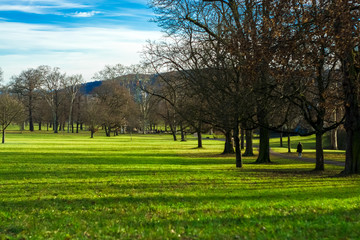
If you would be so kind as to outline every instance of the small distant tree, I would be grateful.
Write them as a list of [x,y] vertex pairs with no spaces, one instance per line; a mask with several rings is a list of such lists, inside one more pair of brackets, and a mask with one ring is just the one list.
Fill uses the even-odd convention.
[[87,102],[84,113],[84,122],[87,126],[91,134],[91,138],[93,138],[95,133],[97,132],[103,121],[103,116],[104,116],[103,112],[103,108],[98,100],[99,99],[92,99]]
[[15,98],[7,94],[1,94],[0,97],[0,124],[2,135],[2,142],[4,145],[5,141],[5,132],[8,126],[12,123],[16,122],[20,122],[20,120],[23,120],[23,113],[24,108],[21,102]]

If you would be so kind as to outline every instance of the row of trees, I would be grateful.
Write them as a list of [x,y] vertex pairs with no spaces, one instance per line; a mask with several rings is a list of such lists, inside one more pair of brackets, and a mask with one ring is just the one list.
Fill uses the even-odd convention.
[[205,0],[201,1],[189,0],[152,0],[152,6],[157,15],[156,20],[166,33],[168,38],[161,42],[150,42],[144,54],[146,63],[157,72],[162,88],[147,89],[148,92],[165,99],[184,120],[195,128],[200,128],[205,123],[210,124],[223,131],[227,137],[227,149],[234,151],[230,144],[231,131],[235,140],[236,164],[238,168],[242,166],[239,137],[239,127],[248,130],[259,128],[260,140],[258,163],[270,162],[269,145],[269,130],[288,133],[296,126],[302,128],[301,134],[316,134],[316,170],[324,170],[324,159],[322,141],[323,134],[336,128],[345,121],[344,127],[347,133],[347,148],[345,173],[355,173],[360,171],[360,119],[358,102],[360,69],[359,39],[360,33],[359,23],[360,15],[359,4],[354,1],[341,1],[321,0],[317,1],[227,0]]
[[[2,129],[4,143],[5,129],[12,123],[17,122],[22,126],[27,123],[30,131],[34,131],[35,122],[41,131],[45,124],[47,130],[51,129],[56,133],[61,130],[76,133],[83,129],[84,124],[91,133],[91,138],[99,128],[104,129],[106,136],[111,136],[112,133],[116,134],[134,130],[144,133],[155,130],[156,125],[164,123],[172,129],[174,119],[168,115],[168,109],[165,103],[158,98],[141,90],[140,86],[154,85],[155,79],[153,75],[146,74],[146,68],[138,65],[128,67],[118,64],[113,66],[107,66],[93,76],[95,82],[85,83],[81,75],[66,76],[59,68],[52,68],[48,66],[41,66],[22,71],[19,75],[13,76],[9,84],[1,87],[2,105],[6,106],[1,112],[3,122]],[[16,110],[16,116],[8,117],[12,114],[7,109]]]

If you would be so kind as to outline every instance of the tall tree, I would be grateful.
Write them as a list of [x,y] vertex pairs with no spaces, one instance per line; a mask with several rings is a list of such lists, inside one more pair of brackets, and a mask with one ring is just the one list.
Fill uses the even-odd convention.
[[69,98],[69,107],[68,126],[68,130],[67,128],[68,134],[70,131],[70,127],[73,134],[74,133],[73,124],[73,112],[74,102],[76,97],[79,92],[81,85],[84,81],[82,75],[73,75],[62,79],[65,81],[62,83]]
[[42,93],[47,102],[51,108],[52,113],[53,117],[53,125],[54,133],[58,133],[59,121],[59,108],[65,98],[65,95],[63,91],[63,83],[65,78],[65,74],[61,73],[59,68],[52,68],[48,66],[42,66],[38,68],[41,70],[42,78]]
[[19,95],[20,99],[22,99],[23,103],[26,108],[28,113],[29,129],[30,131],[34,131],[34,114],[36,103],[35,103],[39,96],[39,88],[41,84],[41,73],[39,69],[35,69],[31,68],[23,71],[17,76],[12,76],[12,82],[10,83],[12,91],[13,92]]
[[345,97],[345,121],[344,125],[347,134],[346,145],[346,159],[344,173],[349,174],[360,173],[360,100],[359,102],[360,92],[359,88],[360,82],[360,42],[359,38],[360,34],[360,5],[358,1],[338,0],[340,1],[332,1],[327,11],[328,17],[325,23],[333,27],[329,33],[335,40],[335,51],[341,62],[341,68],[343,75],[343,79],[342,84]]

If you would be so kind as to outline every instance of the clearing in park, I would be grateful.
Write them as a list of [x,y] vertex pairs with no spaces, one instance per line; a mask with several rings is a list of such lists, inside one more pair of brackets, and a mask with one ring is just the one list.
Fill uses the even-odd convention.
[[25,133],[8,135],[6,144],[0,145],[0,239],[221,239],[360,239],[360,179],[358,175],[347,177],[338,177],[343,167],[328,164],[324,172],[313,172],[314,164],[300,161],[272,156],[272,164],[252,164],[257,157],[244,158],[244,168],[236,169],[233,155],[228,156],[220,155],[224,143],[220,141],[204,140],[204,149],[196,149],[196,140],[189,139],[185,142],[174,142],[169,135],[123,135],[109,138],[98,135],[92,140],[87,133],[75,135],[66,134]]

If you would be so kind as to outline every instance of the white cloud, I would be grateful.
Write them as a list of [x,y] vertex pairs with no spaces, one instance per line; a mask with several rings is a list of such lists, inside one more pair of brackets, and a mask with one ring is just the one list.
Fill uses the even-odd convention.
[[81,73],[89,82],[94,73],[102,69],[105,64],[115,64],[120,63],[126,65],[137,63],[139,62],[139,53],[148,39],[154,40],[161,38],[161,33],[156,31],[138,31],[116,26],[105,28],[92,27],[78,28],[63,28],[50,25],[44,25],[0,22],[0,59],[1,67],[4,72],[4,79],[7,80],[13,75],[18,74],[22,71],[30,67],[36,67],[40,65],[47,65],[60,67],[62,71],[70,74],[77,73]]
[[39,14],[55,14],[55,10],[71,9],[80,8],[87,8],[91,6],[82,4],[75,3],[71,3],[66,1],[58,0],[55,0],[51,1],[18,1],[18,4],[14,4],[13,1],[2,1],[6,3],[0,3],[0,11],[15,11],[28,13]]
[[91,17],[95,15],[96,14],[102,13],[98,11],[92,11],[90,12],[75,12],[74,14],[70,14],[70,16],[77,17]]

